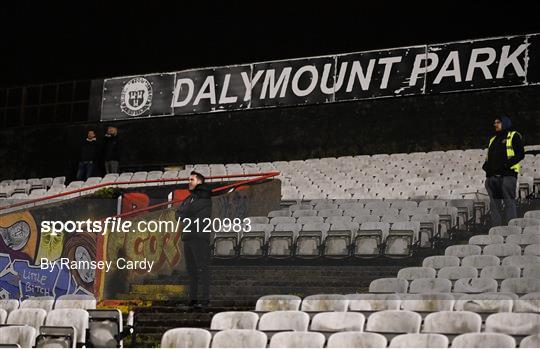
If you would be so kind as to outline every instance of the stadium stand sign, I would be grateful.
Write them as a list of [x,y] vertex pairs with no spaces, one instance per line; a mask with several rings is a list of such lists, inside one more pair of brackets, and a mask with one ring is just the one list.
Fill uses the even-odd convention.
[[212,112],[326,103],[410,95],[419,95],[539,84],[540,80],[538,56],[540,34],[525,35],[406,47],[391,49],[229,66],[106,79],[103,88],[101,121],[119,120],[140,117],[183,115]]

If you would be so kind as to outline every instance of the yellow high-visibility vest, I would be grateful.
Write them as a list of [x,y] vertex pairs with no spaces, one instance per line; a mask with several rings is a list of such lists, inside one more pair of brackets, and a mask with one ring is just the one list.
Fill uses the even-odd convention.
[[[508,159],[515,156],[515,154],[514,150],[512,146],[512,140],[515,134],[517,134],[521,136],[517,131],[512,131],[507,133],[506,142],[506,151]],[[516,164],[512,166],[511,165],[511,169],[518,173],[520,172],[520,167],[521,167],[519,163]],[[494,136],[490,139],[488,148],[489,148],[496,137]]]

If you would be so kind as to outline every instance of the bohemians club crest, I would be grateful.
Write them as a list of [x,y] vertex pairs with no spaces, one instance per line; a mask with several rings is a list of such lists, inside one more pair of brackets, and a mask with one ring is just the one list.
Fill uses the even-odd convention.
[[128,81],[124,86],[121,93],[121,110],[126,114],[134,117],[139,116],[149,110],[151,106],[153,93],[151,84],[148,80],[142,77],[137,77]]

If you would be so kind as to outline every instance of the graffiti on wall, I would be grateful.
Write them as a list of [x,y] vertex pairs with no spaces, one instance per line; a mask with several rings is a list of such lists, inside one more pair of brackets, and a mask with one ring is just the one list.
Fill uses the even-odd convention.
[[94,280],[93,271],[81,269],[71,270],[64,268],[58,263],[52,264],[50,268],[42,268],[39,261],[43,258],[53,262],[65,258],[72,260],[94,260],[96,255],[96,239],[94,234],[83,232],[68,234],[62,232],[55,234],[45,233],[41,234],[33,215],[27,210],[0,216],[0,298],[5,299],[9,298],[22,299],[34,296],[50,296],[57,297],[65,294],[80,293],[86,294],[92,293]]

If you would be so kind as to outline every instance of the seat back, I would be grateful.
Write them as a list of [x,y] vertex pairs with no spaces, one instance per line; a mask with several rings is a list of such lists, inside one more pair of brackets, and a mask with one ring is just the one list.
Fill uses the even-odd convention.
[[209,348],[211,339],[212,337],[209,331],[203,329],[197,328],[176,328],[166,331],[163,335],[161,341],[161,348]]
[[215,334],[212,340],[212,348],[265,348],[268,340],[267,335],[263,332],[255,330],[243,329],[232,329],[221,331]]

